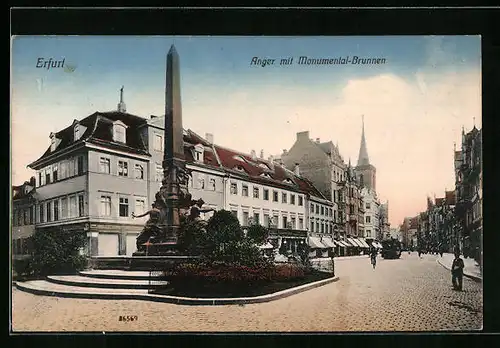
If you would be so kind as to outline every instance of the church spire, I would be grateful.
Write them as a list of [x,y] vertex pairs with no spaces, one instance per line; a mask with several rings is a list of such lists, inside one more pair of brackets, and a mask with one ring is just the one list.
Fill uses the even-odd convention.
[[118,105],[118,111],[121,112],[126,112],[126,106],[123,100],[123,92],[124,86],[122,86],[120,90],[120,101]]
[[364,125],[364,115],[362,115],[362,134],[360,147],[357,166],[366,165],[370,164],[367,149],[365,136]]

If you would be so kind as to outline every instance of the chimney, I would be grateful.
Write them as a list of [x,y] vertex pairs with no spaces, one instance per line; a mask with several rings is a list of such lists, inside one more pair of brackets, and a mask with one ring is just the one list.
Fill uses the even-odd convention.
[[214,140],[214,137],[212,133],[205,133],[205,138],[207,141],[208,142],[211,144],[213,144]]
[[296,176],[300,176],[300,174],[299,163],[295,163],[294,172],[294,173]]
[[264,159],[264,152],[262,149],[260,152],[260,158],[263,159]]
[[251,157],[253,160],[257,159],[256,152],[256,151],[252,149],[251,152]]
[[296,134],[297,138],[297,141],[302,139],[303,140],[308,140],[309,138],[309,131],[302,131],[304,132],[299,132]]
[[274,164],[274,156],[270,155],[268,158],[268,160],[273,167]]
[[318,143],[320,143],[320,138],[316,138],[316,143],[320,144]]

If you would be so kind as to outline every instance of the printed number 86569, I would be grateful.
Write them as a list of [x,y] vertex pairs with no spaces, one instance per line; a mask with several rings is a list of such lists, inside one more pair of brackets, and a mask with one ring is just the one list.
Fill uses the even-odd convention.
[[127,322],[132,321],[136,321],[138,320],[138,316],[134,315],[136,316],[119,316],[119,321],[123,321]]

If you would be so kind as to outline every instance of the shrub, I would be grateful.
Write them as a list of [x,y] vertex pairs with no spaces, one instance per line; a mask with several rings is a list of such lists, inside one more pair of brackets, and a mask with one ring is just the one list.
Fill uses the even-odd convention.
[[260,245],[264,244],[267,240],[269,235],[269,232],[267,228],[259,224],[253,224],[248,228],[247,237],[251,240],[255,242],[256,244]]
[[82,231],[80,232],[69,232],[57,229],[46,231],[35,231],[33,237],[33,253],[31,262],[31,266],[35,275],[41,275],[73,273],[86,267],[86,257],[80,254],[80,249],[85,247],[87,242],[86,233]]
[[197,255],[203,252],[207,247],[207,240],[204,222],[198,221],[189,221],[184,218],[181,222],[181,227],[178,236],[178,246],[180,250],[186,252],[191,255]]
[[30,259],[19,259],[17,260],[13,260],[13,267],[14,271],[18,277],[30,276],[31,275],[33,271]]
[[220,210],[215,212],[213,216],[209,220],[206,228],[207,246],[212,248],[212,250],[217,248],[220,244],[241,241],[243,238],[243,232],[237,218],[230,212],[226,210]]

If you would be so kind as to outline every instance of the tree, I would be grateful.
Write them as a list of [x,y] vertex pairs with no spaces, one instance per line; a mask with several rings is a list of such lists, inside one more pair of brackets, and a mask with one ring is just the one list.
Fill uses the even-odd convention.
[[269,235],[269,230],[265,227],[259,224],[252,224],[248,229],[247,236],[250,240],[254,241],[255,244],[260,245],[264,244],[267,240]]
[[33,252],[31,266],[35,275],[40,275],[75,273],[76,271],[84,268],[86,264],[86,257],[80,253],[81,249],[86,247],[87,243],[86,233],[82,231],[78,232],[68,232],[58,228],[53,230],[43,231],[37,230],[32,237],[33,239]]
[[237,218],[230,212],[226,210],[220,210],[215,212],[213,216],[209,220],[207,224],[206,230],[207,246],[212,249],[216,248],[222,244],[226,244],[230,242],[235,242],[243,240],[243,232]]

